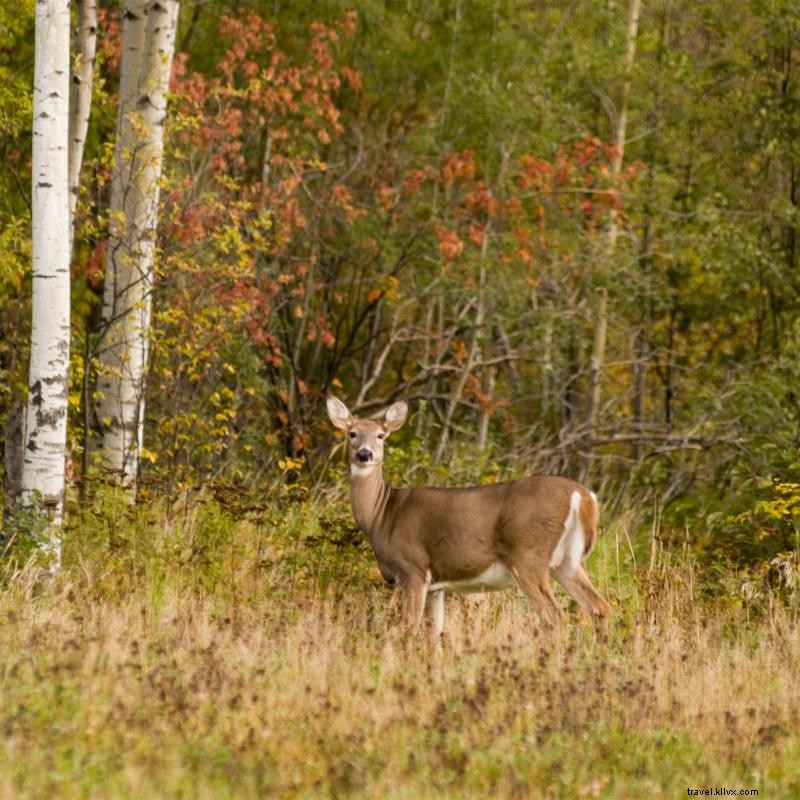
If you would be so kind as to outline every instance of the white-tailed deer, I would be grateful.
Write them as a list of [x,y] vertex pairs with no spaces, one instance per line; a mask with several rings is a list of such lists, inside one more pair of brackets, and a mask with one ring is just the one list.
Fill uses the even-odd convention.
[[381,420],[355,419],[342,401],[329,396],[326,409],[333,424],[347,433],[348,441],[352,507],[357,526],[367,534],[384,578],[399,585],[402,593],[403,624],[409,629],[417,629],[426,605],[432,616],[436,635],[440,637],[444,626],[444,592],[475,592],[520,587],[548,629],[557,628],[564,617],[549,583],[550,570],[594,621],[604,622],[612,609],[590,582],[585,563],[596,537],[598,507],[595,495],[580,484],[562,477],[534,476],[515,481],[468,488],[392,488],[383,481],[382,470],[385,438],[404,424],[408,405],[400,400],[389,407]]

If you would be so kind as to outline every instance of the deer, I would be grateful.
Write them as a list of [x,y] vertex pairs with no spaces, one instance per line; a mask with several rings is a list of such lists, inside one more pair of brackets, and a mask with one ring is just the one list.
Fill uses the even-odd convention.
[[445,617],[444,594],[485,592],[519,587],[535,610],[546,632],[552,635],[561,628],[565,616],[551,589],[550,572],[597,625],[606,626],[612,608],[593,586],[585,564],[597,537],[599,510],[597,496],[580,483],[560,476],[536,475],[512,481],[461,488],[396,488],[385,484],[382,471],[386,439],[405,424],[409,405],[402,399],[390,405],[379,419],[355,418],[342,401],[331,395],[327,400],[327,410],[331,423],[346,434],[348,455],[351,505],[357,527],[366,533],[384,579],[401,590],[401,625],[407,633],[417,632],[426,609],[432,618],[435,641],[441,641]]

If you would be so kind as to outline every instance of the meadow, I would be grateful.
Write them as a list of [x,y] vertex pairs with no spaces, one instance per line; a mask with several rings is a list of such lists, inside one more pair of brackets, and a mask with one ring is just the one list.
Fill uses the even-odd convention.
[[[0,690],[0,800],[300,798],[630,798],[716,796],[800,797],[800,457],[800,194],[800,4],[797,0],[399,1],[127,0],[109,3],[20,0],[0,3]],[[391,484],[471,486],[531,472],[583,476],[602,501],[601,533],[588,571],[615,611],[608,631],[595,631],[557,588],[570,622],[557,637],[544,636],[530,606],[516,593],[450,598],[441,651],[425,629],[409,640],[397,634],[400,610],[350,512],[344,475],[333,475],[342,447],[323,408],[333,392],[362,418],[407,400],[411,415],[385,468]],[[41,552],[63,517],[63,564],[49,573]]]
[[766,594],[747,600],[733,575],[701,575],[689,550],[621,515],[609,520],[589,565],[596,584],[615,606],[614,622],[606,634],[582,623],[571,607],[569,625],[554,642],[539,634],[536,617],[521,596],[509,593],[448,599],[445,643],[439,655],[424,632],[408,643],[395,633],[399,605],[380,579],[364,538],[354,530],[344,498],[245,506],[221,490],[169,508],[152,502],[134,508],[108,493],[73,518],[64,535],[64,567],[56,579],[43,579],[35,563],[5,562],[0,599],[0,798],[374,798],[685,797],[689,789],[757,790],[760,797],[789,798],[800,794],[800,641],[796,607]]

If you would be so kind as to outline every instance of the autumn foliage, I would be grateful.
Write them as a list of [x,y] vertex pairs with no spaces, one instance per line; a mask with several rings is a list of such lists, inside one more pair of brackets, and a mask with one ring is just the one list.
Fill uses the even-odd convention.
[[[250,460],[267,464],[275,446],[302,465],[318,421],[318,398],[348,377],[351,360],[380,345],[392,345],[381,320],[392,314],[394,335],[419,330],[419,312],[442,275],[452,284],[475,288],[481,266],[526,291],[563,258],[571,259],[559,241],[561,220],[576,219],[590,233],[601,229],[605,211],[620,198],[608,189],[610,146],[590,138],[557,150],[553,159],[525,154],[505,161],[492,180],[470,149],[414,165],[349,163],[354,156],[344,137],[343,98],[356,103],[363,90],[362,77],[340,58],[342,44],[353,34],[356,18],[351,13],[333,25],[311,24],[302,57],[286,55],[274,26],[251,10],[244,17],[221,17],[218,37],[228,44],[212,75],[193,69],[188,54],[176,54],[171,87],[173,97],[169,121],[151,380],[157,448],[146,449],[151,471],[176,488],[205,476],[240,470]],[[412,347],[436,353],[437,371],[465,369],[466,339],[446,318],[412,337]],[[466,393],[487,413],[504,401],[483,391],[478,373],[466,375]],[[89,283],[96,286],[103,258],[102,239],[82,267]],[[112,68],[120,41],[112,20],[104,38],[105,57]],[[421,367],[405,376],[412,386],[431,377]],[[401,242],[389,251],[387,241]]]
[[[344,91],[357,96],[363,89],[360,75],[338,61],[338,45],[353,33],[356,18],[351,13],[333,26],[313,23],[302,60],[290,59],[280,48],[274,27],[252,11],[240,18],[221,17],[218,35],[230,44],[211,76],[192,69],[187,54],[176,55],[171,89],[173,93],[157,301],[152,385],[169,400],[157,423],[160,465],[172,479],[221,470],[241,431],[255,426],[267,429],[266,444],[281,440],[288,456],[300,455],[308,448],[319,396],[327,391],[348,357],[364,349],[364,339],[382,308],[408,299],[425,300],[439,263],[448,279],[475,287],[477,261],[526,286],[536,285],[541,270],[560,257],[551,216],[579,214],[587,227],[602,224],[602,208],[614,199],[602,196],[610,149],[593,139],[557,151],[555,160],[523,154],[490,186],[470,149],[399,170],[393,165],[372,165],[371,173],[329,164],[347,160],[339,102]],[[464,365],[464,336],[449,334],[440,326],[419,339],[439,351],[439,367]],[[117,63],[118,28],[109,19],[103,46],[110,67]],[[384,264],[383,238],[388,234],[407,243],[393,264]],[[88,283],[97,285],[103,245],[102,240],[84,265]],[[494,402],[480,392],[478,376],[469,374],[466,386],[486,409]],[[434,266],[405,276],[412,260]],[[264,441],[247,442],[250,452],[264,446]]]
[[[551,29],[546,15],[512,19],[507,7],[470,3],[459,22],[443,4],[360,6],[357,14],[299,5],[267,11],[255,3],[240,11],[225,3],[183,13],[168,107],[147,389],[143,487],[165,487],[169,497],[210,477],[284,485],[321,485],[332,440],[321,411],[321,397],[334,390],[368,415],[403,394],[418,411],[405,435],[414,461],[437,467],[475,457],[463,480],[481,480],[483,467],[566,472],[664,493],[666,505],[700,487],[745,484],[734,509],[698,502],[740,542],[761,488],[793,481],[795,350],[796,198],[793,193],[792,133],[780,111],[790,103],[794,82],[773,80],[786,66],[768,33],[780,38],[772,16],[749,4],[733,40],[708,26],[708,16],[685,4],[685,31],[640,41],[629,101],[630,127],[624,155],[612,143],[622,75],[621,21],[604,5]],[[94,107],[79,200],[73,263],[69,473],[86,486],[100,476],[90,456],[99,425],[93,415],[105,263],[122,27],[118,7],[101,5]],[[0,281],[8,299],[0,346],[0,416],[7,420],[12,398],[25,390],[28,285],[27,202],[17,189],[30,181],[20,77],[3,48],[3,187]],[[599,371],[592,362],[600,296],[608,298],[607,348]],[[735,49],[742,69],[729,77],[735,90],[719,94],[719,79]],[[602,388],[597,420],[587,424],[591,384],[599,374]],[[25,20],[2,11],[11,38],[24,39]],[[755,107],[766,115],[747,137],[736,133]],[[662,30],[646,8],[642,31]],[[608,247],[612,219],[617,245]],[[714,548],[721,539],[709,521]]]
[[[0,793],[55,797],[122,793],[262,797],[265,793],[478,796],[636,796],[685,791],[704,769],[717,784],[797,796],[798,658],[800,497],[798,443],[800,221],[796,2],[721,1],[641,3],[635,54],[626,57],[626,3],[371,2],[328,3],[182,2],[167,110],[147,362],[143,460],[134,499],[99,457],[98,374],[106,330],[101,311],[109,249],[124,3],[100,3],[91,116],[80,183],[71,270],[71,343],[63,571],[49,584],[31,557],[43,540],[31,517],[13,508],[8,477],[28,385],[31,303],[31,167],[34,1],[0,4],[0,435],[5,454],[0,562],[0,650],[6,659]],[[366,418],[401,397],[409,401],[409,422],[391,439],[385,477],[393,485],[478,485],[536,472],[578,477],[602,497],[602,531],[590,566],[616,611],[607,637],[572,624],[555,648],[536,636],[529,607],[512,595],[453,599],[441,661],[404,651],[391,632],[397,617],[366,540],[352,524],[338,434],[323,414],[329,392]],[[625,106],[624,152],[615,149]],[[572,758],[577,735],[590,749]]]

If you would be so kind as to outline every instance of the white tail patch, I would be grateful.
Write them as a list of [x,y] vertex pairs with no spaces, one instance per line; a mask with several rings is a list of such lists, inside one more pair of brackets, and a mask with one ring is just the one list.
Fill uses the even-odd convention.
[[549,564],[551,569],[561,568],[571,575],[581,563],[585,549],[585,537],[579,514],[582,500],[579,491],[574,491],[571,496],[569,512],[565,521],[564,530],[552,555]]

